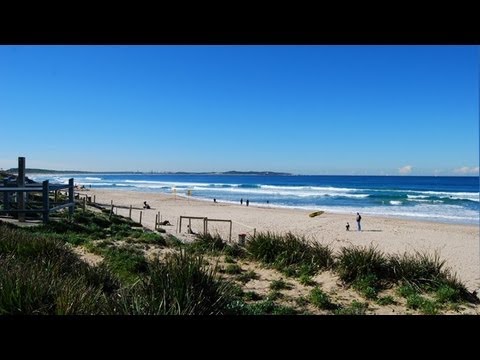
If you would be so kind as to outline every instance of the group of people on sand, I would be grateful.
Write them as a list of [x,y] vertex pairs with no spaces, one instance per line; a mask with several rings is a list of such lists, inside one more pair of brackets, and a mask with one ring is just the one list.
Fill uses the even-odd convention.
[[[358,231],[361,231],[361,219],[362,219],[361,215],[357,212],[356,220],[357,224],[357,227]],[[350,225],[347,221],[346,228],[346,230],[349,231],[350,227]]]
[[[246,206],[249,206],[249,200],[247,199],[245,203],[246,203]],[[240,199],[240,204],[243,205],[243,198]]]

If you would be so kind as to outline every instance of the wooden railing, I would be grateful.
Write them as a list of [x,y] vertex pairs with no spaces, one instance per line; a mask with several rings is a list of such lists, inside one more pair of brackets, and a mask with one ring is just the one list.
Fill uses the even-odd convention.
[[[43,221],[44,223],[48,222],[50,213],[68,207],[70,216],[73,214],[75,208],[74,191],[74,179],[70,178],[68,184],[49,184],[49,180],[46,180],[41,183],[27,184],[20,186],[18,184],[4,180],[2,185],[0,185],[0,193],[4,193],[2,197],[0,197],[0,201],[3,205],[3,209],[0,209],[0,215],[5,214],[17,214],[20,221],[24,220],[25,213],[39,213],[43,214]],[[42,208],[26,208],[24,198],[25,193],[31,193],[33,192],[42,193]],[[63,189],[67,189],[68,198],[66,202],[58,202],[58,192]],[[54,201],[51,203],[49,196],[51,192],[54,192]],[[11,202],[11,196],[16,192],[16,202]],[[17,205],[16,208],[12,208],[13,203]]]

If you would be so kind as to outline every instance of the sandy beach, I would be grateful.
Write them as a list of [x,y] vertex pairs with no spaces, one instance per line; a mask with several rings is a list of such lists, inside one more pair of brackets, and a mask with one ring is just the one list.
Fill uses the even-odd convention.
[[[206,202],[178,196],[164,194],[92,189],[87,192],[98,203],[109,205],[113,199],[113,205],[126,207],[113,210],[119,215],[128,216],[129,212],[128,207],[132,205],[132,219],[138,221],[142,210],[142,225],[150,229],[154,229],[155,217],[159,212],[163,220],[167,220],[173,225],[162,227],[169,233],[181,238],[188,238],[187,230],[188,220],[183,220],[181,233],[178,233],[180,216],[205,217],[212,219],[232,220],[232,241],[237,242],[239,234],[253,235],[254,231],[272,231],[282,233],[289,232],[304,236],[309,240],[331,245],[335,249],[351,245],[366,245],[373,244],[386,253],[412,253],[416,251],[432,253],[437,251],[442,259],[446,259],[446,264],[465,284],[470,291],[480,289],[480,240],[479,227],[474,225],[462,225],[399,219],[395,218],[362,216],[362,232],[356,231],[355,213],[349,214],[334,214],[326,212],[319,216],[312,218],[308,217],[309,211],[268,207],[238,205],[219,202]],[[225,239],[229,238],[230,225],[226,222],[208,222],[208,231],[213,234],[217,232]],[[192,219],[190,224],[194,232],[203,232],[203,220]],[[144,200],[150,205],[151,209],[143,209]],[[346,231],[345,224],[350,222],[350,231]]]

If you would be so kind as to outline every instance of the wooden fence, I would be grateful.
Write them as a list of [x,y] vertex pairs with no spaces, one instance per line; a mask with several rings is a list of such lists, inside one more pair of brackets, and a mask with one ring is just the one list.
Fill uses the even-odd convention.
[[[18,214],[19,221],[24,221],[26,213],[39,213],[43,214],[43,223],[48,222],[50,213],[68,207],[70,216],[73,214],[75,208],[74,191],[74,179],[70,178],[68,184],[49,184],[48,180],[43,181],[42,183],[24,184],[13,183],[5,179],[0,187],[0,193],[4,194],[0,198],[0,202],[3,206],[3,209],[0,209],[0,215]],[[26,208],[25,193],[36,193],[42,193],[41,208]],[[66,188],[68,193],[68,198],[66,202],[58,202],[58,191]],[[50,201],[50,192],[54,193],[53,201]],[[16,202],[11,199],[13,194],[16,194]],[[28,202],[29,205],[35,205],[35,202]],[[16,203],[16,208],[11,207]]]

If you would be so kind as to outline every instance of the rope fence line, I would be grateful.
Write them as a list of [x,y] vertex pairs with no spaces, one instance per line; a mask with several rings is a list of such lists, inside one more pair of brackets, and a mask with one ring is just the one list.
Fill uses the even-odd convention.
[[[253,229],[253,236],[257,235],[256,234],[256,228],[239,222],[232,220],[233,223],[246,227],[250,229]],[[248,231],[245,233],[249,233],[252,231]]]

